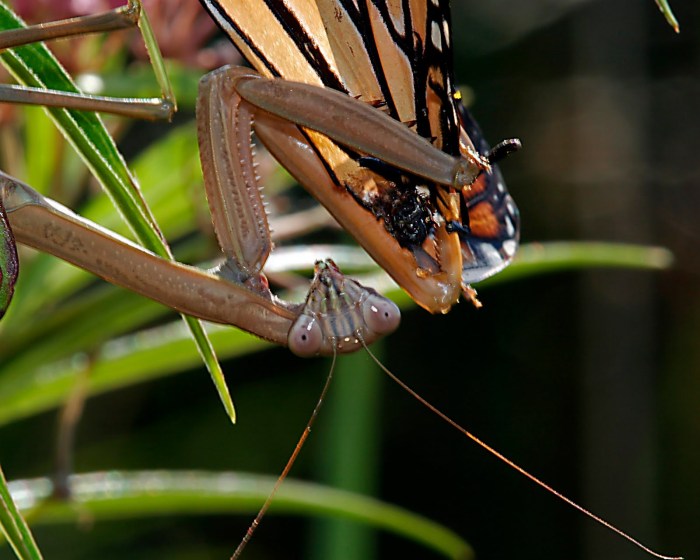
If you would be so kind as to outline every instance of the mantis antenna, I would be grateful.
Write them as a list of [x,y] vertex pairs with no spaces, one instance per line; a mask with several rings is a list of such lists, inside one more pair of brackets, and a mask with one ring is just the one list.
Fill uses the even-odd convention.
[[232,555],[231,560],[237,560],[241,555],[245,547],[251,539],[254,533],[270,506],[283,481],[285,480],[309,435],[330,387],[335,368],[337,355],[334,352],[330,369],[318,400],[307,423],[305,428],[286,464],[265,501]]
[[368,346],[363,343],[365,349],[373,360],[391,380],[438,417],[501,461],[544,489],[569,505],[654,557],[664,560],[683,560],[682,556],[667,556],[656,552],[607,521],[581,506],[523,468],[489,445],[459,424],[424,398],[402,381],[382,363],[371,351]]

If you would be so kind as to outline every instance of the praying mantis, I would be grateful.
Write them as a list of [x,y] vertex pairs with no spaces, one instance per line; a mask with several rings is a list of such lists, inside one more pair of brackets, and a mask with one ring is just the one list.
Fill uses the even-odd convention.
[[[394,330],[399,322],[398,308],[375,292],[344,277],[331,261],[319,263],[305,305],[288,304],[271,295],[262,271],[272,246],[252,160],[249,140],[251,128],[267,148],[309,189],[424,309],[445,314],[462,294],[477,303],[471,284],[499,271],[511,261],[517,248],[519,225],[517,210],[493,163],[518,144],[509,141],[492,150],[485,148],[475,123],[462,111],[448,74],[442,86],[426,92],[426,112],[399,121],[386,114],[399,109],[383,99],[368,99],[318,86],[229,66],[204,78],[198,103],[200,147],[206,187],[216,234],[226,259],[215,272],[206,272],[167,261],[82,219],[13,178],[3,177],[0,199],[4,208],[3,227],[22,243],[50,252],[120,285],[135,290],[188,315],[237,326],[307,356],[353,351]],[[437,145],[450,145],[436,133],[426,140],[412,129],[446,126],[441,120],[445,103],[453,108],[451,155]],[[430,25],[432,51],[449,48],[448,28]],[[206,4],[224,22],[225,2]],[[339,189],[334,180],[343,173],[356,180]],[[78,102],[85,109],[97,109],[93,98]],[[14,275],[16,267],[8,265],[6,277]],[[431,74],[430,88],[435,85],[436,74]],[[397,202],[386,200],[398,192]]]
[[[1,199],[4,207],[6,238],[11,230],[20,242],[44,250],[193,317],[234,325],[279,344],[288,344],[296,354],[312,355],[353,350],[395,329],[400,319],[397,307],[373,291],[353,283],[355,288],[344,289],[345,280],[333,263],[321,264],[304,308],[286,303],[271,295],[261,272],[272,245],[253,165],[249,136],[253,129],[263,143],[335,216],[420,305],[433,312],[447,312],[462,291],[475,300],[469,284],[490,275],[506,265],[514,255],[518,236],[517,210],[489,161],[515,144],[514,140],[484,155],[475,149],[467,129],[477,130],[464,112],[456,156],[446,153],[367,103],[330,89],[276,78],[265,78],[253,71],[229,66],[203,78],[198,101],[199,141],[206,188],[215,230],[226,260],[214,275],[162,260],[74,215],[19,182],[4,176]],[[315,142],[332,142],[354,152],[367,162],[343,193],[325,169],[327,155],[314,154],[314,140],[304,140],[303,134],[315,134]],[[376,199],[391,196],[398,186],[371,169],[383,166],[402,170],[407,176],[421,179],[391,210],[369,212],[356,200],[364,195],[364,206],[378,205]],[[109,104],[86,96],[75,105],[85,109],[130,112],[137,104]],[[499,244],[487,254],[480,245],[476,253],[472,238],[480,240],[479,228]],[[113,12],[113,27],[125,26],[123,15],[139,10],[135,3],[126,10]],[[318,296],[319,288],[335,283],[341,291],[333,295]],[[404,240],[398,227],[421,230]],[[148,114],[154,118],[161,108],[152,107]],[[82,26],[66,34],[93,30]],[[428,181],[440,186],[429,193]],[[70,101],[63,96],[56,102],[65,105]],[[422,203],[433,207],[431,211],[417,207]],[[351,189],[367,189],[363,195]],[[6,278],[16,269],[8,267]],[[5,259],[16,263],[14,255]]]
[[[19,242],[49,252],[115,283],[134,290],[191,316],[236,325],[275,343],[286,344],[298,355],[313,355],[352,351],[395,329],[400,318],[396,306],[378,294],[342,276],[331,261],[317,264],[317,274],[304,306],[288,304],[271,295],[261,271],[271,247],[266,217],[255,180],[249,141],[251,125],[245,112],[255,114],[255,132],[272,150],[289,139],[296,142],[281,148],[293,155],[285,158],[306,181],[332,191],[325,196],[336,196],[318,160],[300,143],[296,125],[327,134],[330,138],[379,161],[397,165],[418,176],[436,177],[454,191],[451,199],[453,217],[440,223],[440,238],[456,240],[461,233],[447,229],[457,223],[459,189],[467,189],[483,171],[490,172],[489,159],[465,144],[465,156],[450,156],[405,127],[362,101],[322,88],[263,78],[250,71],[226,67],[203,80],[198,108],[200,145],[206,186],[216,232],[227,260],[214,274],[167,261],[83,219],[19,181],[5,175],[1,180],[0,194],[7,240],[10,231]],[[442,275],[436,259],[426,253],[421,257],[426,267],[419,267],[411,253],[404,269],[398,271],[430,310],[445,312],[457,298],[462,285],[459,245],[453,242],[443,256],[451,258],[451,269]],[[387,230],[381,221],[360,209],[350,195],[339,199],[342,212],[359,215],[358,235],[373,243],[378,255],[391,264],[410,251],[386,246]],[[285,104],[272,108],[265,90],[255,91],[257,85],[288,88]],[[81,109],[105,108],[93,98],[68,99],[64,96],[57,101],[63,105],[75,101]],[[423,294],[422,280],[432,281],[432,287]],[[297,105],[290,104],[290,93],[296,95]],[[107,107],[122,113],[123,105]],[[366,128],[371,127],[376,134],[366,136]],[[313,112],[321,103],[325,113]],[[264,102],[268,116],[259,109]]]

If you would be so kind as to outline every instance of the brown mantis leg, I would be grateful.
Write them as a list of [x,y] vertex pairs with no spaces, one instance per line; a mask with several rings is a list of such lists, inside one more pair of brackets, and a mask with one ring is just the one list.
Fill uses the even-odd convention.
[[[45,198],[25,184],[4,174],[0,176],[0,196],[16,239],[20,242],[64,259],[109,281],[137,292],[186,314],[210,321],[234,325],[263,338],[282,345],[288,344],[292,333],[292,348],[303,355],[330,354],[336,351],[351,351],[361,346],[360,338],[368,343],[397,327],[399,314],[396,307],[373,291],[343,277],[334,265],[319,265],[313,286],[326,292],[333,301],[329,304],[320,295],[310,295],[308,300],[312,305],[300,321],[300,328],[293,329],[296,320],[304,310],[304,306],[286,303],[271,295],[261,272],[271,248],[267,223],[259,190],[254,174],[250,146],[250,123],[243,108],[239,119],[229,111],[240,109],[240,104],[230,104],[214,91],[209,95],[204,87],[200,102],[200,118],[209,122],[199,126],[207,190],[216,231],[227,259],[217,275],[195,268],[165,260],[119,236],[84,219],[57,203]],[[336,286],[337,292],[327,292],[327,286]]]
[[279,344],[285,344],[286,335],[296,314],[291,310],[276,309],[271,299],[253,294],[230,282],[196,268],[165,260],[122,237],[75,214],[61,205],[44,197],[23,183],[4,174],[0,174],[0,197],[3,201],[11,227],[17,241],[68,261],[116,284],[130,289],[184,313],[210,321],[229,324],[252,324],[251,332]]
[[364,103],[341,92],[308,84],[293,82],[281,79],[267,79],[248,69],[228,66],[218,70],[232,74],[239,95],[251,104],[277,117],[321,133],[343,145],[374,156],[396,167],[439,184],[459,187],[471,185],[479,174],[491,168],[489,162],[474,151],[466,158],[454,157],[436,148],[427,140],[411,131],[403,124]]
[[[217,275],[165,260],[80,217],[58,204],[43,197],[28,186],[6,175],[0,175],[0,201],[6,209],[9,223],[18,241],[53,254],[117,284],[133,290],[182,312],[205,320],[234,325],[273,342],[287,345],[289,334],[305,306],[286,303],[271,295],[261,271],[272,246],[260,194],[249,190],[252,167],[249,132],[250,127],[242,111],[241,120],[214,126],[209,138],[215,139],[229,130],[247,130],[246,136],[227,146],[230,151],[218,151],[216,158],[220,169],[237,169],[233,174],[212,174],[212,150],[203,142],[205,176],[215,227],[227,259]],[[292,346],[305,355],[350,351],[359,346],[359,337],[368,342],[389,331],[379,317],[391,318],[392,331],[398,323],[398,310],[386,299],[348,279],[345,290],[345,279],[333,264],[318,265],[314,286],[336,285],[344,289],[340,295],[345,305],[324,304],[315,311],[307,311],[298,343]],[[152,118],[166,116],[162,111],[173,107],[167,100],[143,103],[45,91],[10,88],[0,93],[0,100],[36,104],[47,104]],[[122,28],[132,25],[138,20],[140,3],[132,1],[123,8],[95,16],[53,23],[11,32],[0,44],[6,47],[41,39]],[[319,316],[329,310],[341,315],[348,314],[350,306],[355,317],[323,323],[334,327],[318,335]],[[317,294],[308,301],[320,301]],[[373,333],[371,326],[382,331]]]
[[[222,276],[243,285],[265,297],[272,297],[262,270],[272,248],[268,223],[262,195],[262,186],[256,172],[252,147],[250,139],[254,116],[265,116],[239,96],[227,72],[215,71],[201,79],[197,105],[198,137],[205,185],[215,231],[226,260],[217,272]],[[372,290],[344,277],[332,261],[316,263],[315,277],[299,319],[289,331],[289,347],[299,355],[314,355],[325,345],[339,351],[349,351],[359,348],[364,340],[392,332],[398,325],[400,315],[395,305]],[[316,160],[310,159],[306,165],[312,165]]]
[[[19,86],[0,84],[0,102],[48,106],[72,109],[113,113],[132,118],[152,120],[170,119],[176,109],[175,102],[166,79],[161,85],[163,98],[143,99],[106,97]],[[130,0],[125,6],[104,13],[39,24],[21,28],[5,30],[0,33],[0,50],[7,49],[36,42],[87,34],[112,31],[137,26],[142,13],[140,1]]]
[[[19,242],[54,255],[93,273],[113,283],[134,291],[188,315],[214,322],[233,325],[272,342],[287,346],[290,331],[303,310],[303,306],[285,303],[270,294],[195,268],[161,258],[126,239],[79,216],[59,204],[44,197],[26,185],[0,172],[0,195],[15,237]],[[348,279],[355,286],[353,308],[375,306],[381,315],[386,307],[393,315],[392,304],[374,292]],[[317,348],[307,353],[329,355],[336,351],[352,351],[357,347],[347,344],[338,349],[334,331],[324,335]],[[359,333],[369,343],[383,333],[375,333],[366,327]],[[368,323],[377,322],[370,311]]]

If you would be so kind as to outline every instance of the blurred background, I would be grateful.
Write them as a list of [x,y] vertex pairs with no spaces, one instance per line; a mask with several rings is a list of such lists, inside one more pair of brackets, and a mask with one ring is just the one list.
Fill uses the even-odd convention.
[[[682,33],[674,34],[652,1],[592,0],[455,0],[452,7],[456,75],[486,136],[492,141],[518,136],[525,147],[500,166],[522,214],[522,241],[597,240],[666,246],[674,254],[673,268],[663,272],[605,269],[564,272],[483,286],[480,311],[462,303],[445,317],[407,308],[400,330],[377,349],[385,364],[421,394],[494,447],[565,494],[658,551],[692,558],[699,555],[700,438],[700,343],[699,172],[694,161],[698,132],[700,6],[686,0],[672,2]],[[478,558],[645,558],[644,553],[570,508],[450,429],[375,370],[366,354],[343,358],[328,402],[291,476],[321,482],[331,480],[419,513],[454,530],[472,545]],[[152,380],[89,398],[76,433],[74,467],[77,472],[117,469],[202,469],[279,473],[307,421],[331,363],[296,359],[285,350],[258,345],[223,363],[238,410],[239,425],[230,427],[207,375],[190,356],[152,375]],[[184,214],[153,208],[181,258],[196,261],[216,256],[199,182],[192,124],[192,77],[234,56],[195,10],[195,0],[152,5],[150,13],[166,54],[178,60],[174,74],[182,110],[173,125],[113,125],[150,202],[167,175],[177,174]],[[37,527],[36,536],[46,558],[124,557],[228,558],[251,517],[202,515]],[[155,336],[127,337],[134,325],[126,320],[110,334],[122,342],[111,343],[94,336],[46,343],[61,329],[60,314],[79,298],[99,296],[105,288],[86,277],[84,283],[35,310],[24,295],[0,327],[0,416],[3,407],[2,376],[88,370],[95,361]],[[244,558],[319,558],[439,557],[417,544],[356,525],[269,515]],[[0,427],[0,462],[9,480],[45,476],[55,469],[57,409],[47,405],[4,421]],[[29,144],[18,110],[5,110],[3,167],[34,184],[57,182],[52,166],[41,176],[24,160],[7,156]],[[280,208],[305,209],[310,205],[269,162],[262,161]],[[110,71],[138,58],[138,53],[123,53],[124,36],[99,43],[100,53],[114,47],[104,73],[110,93],[122,86],[109,81]],[[141,159],[161,133],[182,152],[159,156],[165,167],[149,169]],[[62,191],[51,195],[77,208],[99,203],[61,178]],[[114,290],[111,310],[148,304]],[[154,328],[176,318],[158,311],[137,326]],[[301,238],[301,242],[342,238],[331,228]],[[74,71],[91,71],[95,56],[73,57]],[[83,172],[64,154],[60,177]],[[84,310],[87,325],[107,320]],[[201,36],[185,32],[195,23],[204,26]],[[0,560],[12,558],[11,550],[0,548]]]

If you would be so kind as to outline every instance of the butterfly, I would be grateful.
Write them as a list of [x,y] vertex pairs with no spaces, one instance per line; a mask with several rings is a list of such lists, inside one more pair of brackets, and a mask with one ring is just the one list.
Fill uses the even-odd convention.
[[[400,122],[447,154],[467,158],[478,154],[491,164],[517,145],[511,140],[491,150],[473,117],[463,105],[454,81],[449,3],[445,0],[298,0],[276,1],[200,0],[254,69],[265,77],[276,77],[340,91],[381,111]],[[337,143],[325,135],[302,127],[303,139],[321,160],[330,181],[325,186],[305,185],[388,273],[427,311],[446,313],[462,294],[476,302],[471,285],[498,272],[510,263],[518,246],[520,222],[517,208],[507,189],[498,167],[490,165],[467,185],[439,185]]]

